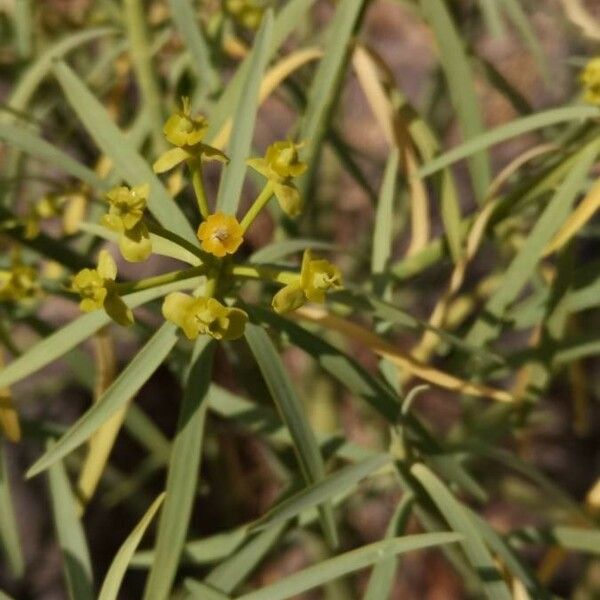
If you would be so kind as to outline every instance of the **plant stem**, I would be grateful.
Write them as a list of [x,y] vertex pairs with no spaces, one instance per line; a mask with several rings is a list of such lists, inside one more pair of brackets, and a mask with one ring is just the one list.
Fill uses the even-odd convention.
[[207,265],[200,265],[187,269],[181,270],[143,279],[133,282],[126,282],[115,284],[119,295],[123,295],[152,288],[162,285],[174,282],[192,278],[205,273],[207,269]]
[[236,277],[258,279],[280,283],[285,285],[289,284],[296,283],[300,277],[298,273],[275,268],[255,265],[233,265],[228,269],[228,273]]
[[192,184],[197,200],[199,210],[203,219],[207,218],[209,214],[208,202],[206,196],[204,184],[201,159],[192,159],[187,161],[192,175]]
[[269,180],[252,205],[244,216],[240,224],[244,232],[245,232],[258,215],[260,211],[264,208],[271,198],[273,194],[273,186]]

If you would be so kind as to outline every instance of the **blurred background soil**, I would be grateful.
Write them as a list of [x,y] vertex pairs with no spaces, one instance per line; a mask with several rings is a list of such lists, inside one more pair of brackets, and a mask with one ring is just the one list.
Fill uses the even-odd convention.
[[[269,464],[262,443],[215,420],[211,426],[216,433],[207,452],[203,489],[194,516],[195,535],[214,533],[213,522],[223,529],[256,516],[271,504],[280,486]],[[551,87],[545,86],[533,60],[517,36],[509,32],[501,39],[492,39],[483,27],[471,33],[477,48],[536,109],[554,106],[574,94],[577,71],[566,59],[590,54],[591,45],[566,21],[559,0],[541,0],[526,3],[551,68]],[[27,560],[27,575],[23,584],[10,581],[4,567],[0,566],[0,586],[20,599],[59,600],[66,598],[44,478],[40,476],[24,485],[20,476],[39,453],[39,448],[23,445],[9,447],[10,469],[16,495],[16,507]],[[578,436],[573,430],[568,390],[553,388],[545,400],[547,419],[538,428],[527,450],[527,457],[576,498],[581,499],[600,470],[598,402],[593,402],[586,433]],[[431,31],[408,10],[393,1],[380,0],[370,4],[360,37],[378,51],[390,66],[401,89],[417,107],[422,105],[437,61]],[[89,405],[90,399],[77,384],[63,385],[69,378],[68,366],[56,364],[17,386],[14,393],[26,415],[69,424]],[[392,600],[458,600],[465,597],[461,581],[438,551],[403,556],[396,578]],[[343,137],[367,156],[363,165],[376,189],[387,150],[385,142],[354,76],[348,76],[337,118]],[[101,579],[114,553],[141,514],[138,507],[148,505],[152,492],[140,493],[131,508],[121,504],[107,512],[98,501],[93,502],[85,519],[96,577]],[[356,239],[369,235],[373,220],[373,205],[367,196],[346,176],[326,162],[325,177],[330,179],[335,242],[352,249]],[[345,545],[351,547],[381,539],[398,498],[398,493],[365,494],[350,503],[342,518],[346,526]],[[135,399],[169,437],[174,432],[177,410],[176,384],[166,369],[160,369]],[[320,548],[314,541],[292,536],[256,573],[253,580],[262,586],[309,564]],[[440,431],[448,431],[461,416],[461,410],[449,395],[430,390],[418,399],[418,413]],[[82,27],[90,3],[84,0],[43,0],[38,8],[49,27],[57,24],[74,30]],[[351,399],[342,394],[337,400],[338,417],[348,437],[362,443],[372,444],[376,429]],[[291,122],[289,110],[277,99],[269,101],[261,112],[258,145],[263,146],[275,139],[284,137]],[[600,567],[596,564],[583,571],[579,559],[571,556],[557,572],[552,583],[555,591],[568,597],[583,579],[600,580]],[[517,115],[507,101],[480,78],[477,89],[489,128],[512,120]],[[488,507],[486,517],[503,532],[531,521],[527,515],[499,500]],[[126,474],[134,474],[144,454],[133,440],[122,434],[113,453],[113,463]],[[536,139],[525,137],[493,149],[492,156],[496,172]],[[73,318],[76,313],[73,304],[56,302],[44,308],[44,317],[57,324]],[[139,598],[144,580],[139,571],[127,576],[123,598]],[[119,335],[118,357],[121,367],[136,350],[135,338]],[[289,351],[285,357],[292,372],[300,376],[306,370],[306,358],[299,352]],[[433,288],[429,298],[421,296],[413,311],[426,318],[440,288]],[[316,21],[324,23],[331,17],[331,5],[319,1],[314,12]],[[219,356],[219,378],[225,385],[233,378],[224,356]],[[272,229],[267,221],[251,242],[257,245],[267,242]],[[453,2],[459,18],[474,10],[472,1]],[[444,142],[448,146],[460,141],[458,128],[452,125]],[[599,389],[598,370],[590,366],[589,390]],[[464,177],[462,197],[465,211],[473,207]],[[368,570],[353,579],[358,590],[366,586]],[[357,348],[357,356],[372,368],[374,359]],[[8,82],[0,75],[0,102],[8,90]],[[161,489],[162,472],[145,489]],[[588,1],[588,7],[600,16],[600,2]],[[396,251],[400,257],[406,242],[400,239]],[[438,234],[440,230],[439,221],[432,215]],[[26,343],[26,333],[21,332],[20,343]],[[317,599],[319,593],[302,596]]]

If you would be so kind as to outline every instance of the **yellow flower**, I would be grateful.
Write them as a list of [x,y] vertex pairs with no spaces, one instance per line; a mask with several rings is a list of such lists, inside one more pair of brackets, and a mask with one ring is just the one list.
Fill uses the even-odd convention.
[[175,292],[166,296],[162,308],[162,313],[165,318],[182,328],[187,338],[194,341],[199,335],[208,335],[219,340],[230,340],[242,337],[248,317],[246,312],[237,308],[229,308],[213,298],[196,298],[180,292]]
[[193,146],[203,139],[208,127],[208,123],[205,117],[201,115],[196,117],[191,116],[190,98],[183,96],[182,101],[183,106],[182,110],[175,113],[170,116],[164,125],[163,132],[167,140],[174,145],[179,147],[188,146]]
[[117,271],[116,263],[110,254],[105,250],[101,250],[99,254],[98,265],[96,269],[83,269],[72,278],[71,290],[81,296],[80,308],[85,312],[89,312],[103,308],[112,319],[119,324],[127,326],[133,324],[133,316],[131,311],[125,304],[118,294],[115,282]]
[[301,271],[298,281],[282,288],[273,298],[272,305],[276,312],[281,313],[293,311],[300,307],[307,301],[320,303],[324,302],[326,293],[331,290],[340,289],[342,285],[342,277],[339,268],[328,261],[323,259],[313,259],[311,251],[307,249],[303,255]]
[[593,104],[600,105],[600,56],[589,61],[583,71],[582,71],[580,79],[585,89],[584,97],[585,101]]
[[11,265],[9,270],[0,270],[0,301],[17,302],[34,298],[40,292],[40,288],[36,270],[33,268],[22,263],[20,257],[18,250],[13,250],[11,254]]
[[176,146],[162,154],[153,165],[153,169],[157,174],[167,171],[187,160],[218,160],[225,163],[229,161],[227,156],[219,150],[202,142],[208,126],[207,120],[202,116],[192,117],[189,98],[182,98],[183,109],[169,117],[163,129],[165,136],[169,142]]
[[102,221],[105,226],[121,234],[119,240],[119,247],[124,258],[131,262],[139,262],[147,259],[153,250],[148,230],[143,219],[150,190],[149,184],[145,184],[131,188],[124,186],[117,187],[107,193],[107,200],[110,206],[109,213],[103,216]]
[[228,254],[234,254],[243,242],[243,229],[237,220],[234,216],[219,212],[214,214],[209,215],[205,221],[201,223],[197,233],[199,239],[203,250],[221,258]]
[[259,26],[266,8],[264,2],[260,3],[255,0],[226,0],[225,5],[227,12],[242,26],[255,31]]
[[264,158],[248,159],[248,164],[254,169],[268,179],[273,187],[273,191],[283,211],[291,217],[297,216],[302,210],[302,201],[299,192],[291,180],[306,172],[307,165],[299,159],[298,150],[302,145],[289,141],[278,141],[268,147]]

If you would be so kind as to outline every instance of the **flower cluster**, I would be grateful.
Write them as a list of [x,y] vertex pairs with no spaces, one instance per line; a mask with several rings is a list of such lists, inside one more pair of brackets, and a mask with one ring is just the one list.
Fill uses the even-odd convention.
[[163,304],[162,313],[165,318],[182,328],[188,339],[194,340],[200,335],[208,335],[218,340],[233,340],[242,336],[248,317],[247,313],[241,309],[227,307],[214,298],[195,297],[179,292],[168,294]]
[[76,233],[85,211],[86,205],[86,198],[84,194],[80,192],[72,193],[53,193],[45,195],[39,200],[32,204],[25,219],[25,228],[24,235],[26,239],[34,239],[39,235],[41,228],[41,221],[55,217],[62,217],[62,227],[65,235]]
[[131,311],[125,304],[118,293],[115,281],[117,274],[116,263],[107,250],[101,250],[99,254],[97,269],[86,268],[77,273],[72,279],[71,290],[81,296],[80,307],[84,312],[89,312],[103,308],[112,319],[119,324],[127,326],[133,324],[133,316]]
[[300,194],[292,180],[304,173],[307,168],[306,163],[300,161],[298,151],[301,146],[290,141],[278,141],[269,146],[263,158],[250,159],[247,164],[262,175],[267,178],[282,209],[288,216],[295,217],[302,211],[302,202]]
[[35,298],[40,293],[40,287],[37,273],[35,269],[22,263],[21,261],[20,254],[17,250],[13,250],[11,254],[11,264],[9,269],[4,270],[0,270],[0,301],[14,302],[18,302]]
[[124,185],[113,189],[107,193],[106,198],[109,204],[109,212],[103,216],[102,222],[107,227],[120,234],[119,241],[119,248],[124,258],[131,262],[140,262],[146,260],[153,251],[148,229],[143,220],[150,190],[149,185],[145,184],[130,189]]
[[581,75],[581,81],[584,87],[584,100],[592,104],[600,105],[600,56],[588,62]]
[[[293,181],[307,170],[307,166],[299,157],[300,144],[289,141],[278,141],[268,147],[264,157],[249,160],[248,164],[268,180],[240,223],[234,215],[218,211],[210,213],[202,175],[202,159],[216,159],[226,162],[228,158],[221,152],[203,142],[209,125],[203,116],[192,116],[189,100],[184,98],[182,109],[169,117],[163,129],[166,138],[174,147],[162,155],[154,165],[154,171],[161,173],[185,161],[188,165],[202,220],[197,231],[200,247],[197,256],[201,264],[191,269],[190,278],[199,274],[207,276],[203,293],[200,288],[192,295],[176,291],[165,296],[162,308],[164,318],[180,327],[188,339],[194,340],[201,335],[207,335],[219,340],[233,340],[243,335],[248,316],[244,310],[226,305],[222,291],[232,289],[222,278],[249,277],[287,283],[272,299],[273,309],[280,314],[293,311],[307,302],[323,302],[327,292],[341,288],[341,274],[338,268],[326,260],[313,258],[309,249],[304,252],[300,272],[276,271],[267,266],[248,267],[234,263],[231,259],[242,245],[245,232],[274,195],[285,212],[292,217],[298,215],[302,207],[301,196]],[[133,262],[144,260],[153,252],[145,215],[150,190],[148,184],[130,188],[121,185],[107,193],[109,212],[102,218],[103,225],[119,233],[119,246],[124,258]],[[72,278],[71,290],[81,296],[80,307],[85,311],[103,309],[118,323],[129,326],[133,321],[133,315],[120,296],[118,290],[133,289],[130,284],[116,284],[117,271],[115,262],[106,250],[101,250],[97,269],[84,269]],[[187,278],[181,270],[134,283],[134,289],[143,289]],[[162,236],[157,229],[155,235]]]
[[274,310],[279,313],[289,312],[301,307],[307,301],[323,303],[325,299],[325,294],[329,291],[342,288],[342,279],[340,269],[325,259],[313,259],[311,251],[306,249],[303,256],[301,272],[296,282],[286,285],[273,297],[272,304]]

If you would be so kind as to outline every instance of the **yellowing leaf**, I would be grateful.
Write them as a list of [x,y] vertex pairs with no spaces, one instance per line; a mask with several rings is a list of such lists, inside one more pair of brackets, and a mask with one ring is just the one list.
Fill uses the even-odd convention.
[[[10,390],[8,387],[0,389],[0,428],[6,437],[13,442],[18,442],[21,438],[21,431],[19,418],[12,399]],[[3,354],[0,350],[0,367],[4,367],[4,361]]]
[[377,354],[405,370],[414,376],[444,388],[464,394],[488,398],[503,402],[511,402],[515,399],[509,392],[466,381],[421,362],[381,338],[376,334],[361,326],[341,318],[331,315],[322,309],[306,306],[297,310],[292,316],[315,322],[324,328],[338,332],[367,347]]

